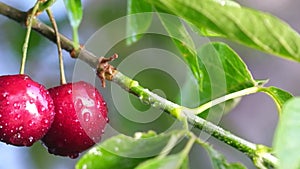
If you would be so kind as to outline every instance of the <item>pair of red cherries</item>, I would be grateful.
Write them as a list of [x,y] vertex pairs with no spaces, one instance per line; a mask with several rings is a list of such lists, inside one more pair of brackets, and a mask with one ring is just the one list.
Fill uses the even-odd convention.
[[47,90],[44,86],[34,81],[28,75],[6,75],[0,77],[0,141],[17,146],[30,146],[40,139],[48,149],[49,153],[74,158],[78,157],[79,153],[89,148],[99,141],[106,125],[108,121],[107,112],[108,112],[106,104],[103,98],[96,88],[90,84],[82,81],[74,83],[64,84]]

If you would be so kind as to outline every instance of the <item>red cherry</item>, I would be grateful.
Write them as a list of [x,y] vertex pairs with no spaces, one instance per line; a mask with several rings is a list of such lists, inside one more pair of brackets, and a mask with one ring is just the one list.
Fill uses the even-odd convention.
[[48,132],[42,140],[44,144],[48,149],[49,153],[74,158],[78,157],[79,153],[91,147],[97,142],[99,142],[103,133],[105,126],[108,121],[106,104],[103,98],[96,88],[90,84],[82,81],[79,82],[66,84],[49,89],[49,92],[54,102],[56,115],[53,124]]
[[54,119],[54,112],[53,101],[51,97],[45,87],[38,83],[32,80],[29,76],[25,75],[21,75],[12,75],[0,76],[0,140],[5,143],[14,145],[19,146],[30,146],[36,141],[42,138],[46,133],[49,129]]

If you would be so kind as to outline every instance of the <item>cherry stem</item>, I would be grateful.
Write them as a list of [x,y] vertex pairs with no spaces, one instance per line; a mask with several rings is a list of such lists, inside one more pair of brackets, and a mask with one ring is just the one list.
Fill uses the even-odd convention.
[[62,51],[61,43],[59,34],[57,24],[54,18],[54,16],[51,10],[49,9],[51,8],[47,8],[46,11],[49,18],[52,24],[55,34],[56,38],[56,42],[58,51],[59,60],[60,76],[60,84],[66,84],[66,78],[65,76],[64,65]]
[[[27,25],[27,30],[25,38],[25,41],[23,45],[23,52],[21,64],[20,70],[20,74],[24,74],[25,70],[25,67],[27,55],[28,47],[31,31],[33,19],[34,18],[36,13],[37,13],[40,3],[40,1],[37,1],[32,10],[31,12],[31,10],[28,12],[27,19],[25,24]],[[29,20],[29,24],[28,22]]]

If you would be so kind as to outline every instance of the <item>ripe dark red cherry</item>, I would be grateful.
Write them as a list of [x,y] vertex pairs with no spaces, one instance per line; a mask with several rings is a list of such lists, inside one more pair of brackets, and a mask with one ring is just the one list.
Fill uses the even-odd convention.
[[106,103],[97,89],[90,84],[82,81],[74,83],[70,83],[49,89],[49,93],[53,99],[56,113],[54,121],[49,131],[42,140],[44,144],[48,149],[49,153],[64,156],[68,156],[75,159],[79,154],[81,152],[91,147],[97,142],[99,142],[103,133],[105,126],[108,121]]
[[19,146],[30,146],[36,141],[42,138],[46,133],[49,129],[54,119],[54,112],[53,101],[51,97],[45,87],[38,83],[32,80],[29,76],[25,75],[21,75],[12,75],[0,76],[0,140],[5,143],[14,145]]

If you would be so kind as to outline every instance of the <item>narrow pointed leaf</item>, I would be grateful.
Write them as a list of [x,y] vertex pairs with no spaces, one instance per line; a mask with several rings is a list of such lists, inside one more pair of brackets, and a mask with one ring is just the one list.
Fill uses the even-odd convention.
[[75,44],[76,48],[80,47],[79,46],[79,40],[78,29],[81,22],[83,13],[82,8],[81,0],[64,0],[64,3],[67,10],[68,18],[73,29],[73,40]]
[[273,142],[274,149],[275,153],[279,160],[279,162],[278,169],[299,169],[300,167],[300,132],[300,98],[294,98],[290,100],[283,106],[283,111],[276,130],[275,135]]
[[127,13],[128,14],[127,18],[126,29],[127,37],[126,41],[127,45],[129,45],[135,42],[137,42],[148,29],[151,24],[152,20],[152,13],[149,13],[153,11],[152,6],[152,5],[148,3],[144,0],[128,0]]
[[171,137],[174,138],[180,139],[183,133],[179,131],[173,131],[169,133],[165,133],[158,135],[152,133],[139,133],[139,137],[134,138],[123,135],[118,135],[111,138],[90,150],[80,159],[76,165],[76,169],[81,169],[85,167],[85,169],[103,168],[116,169],[132,169],[140,163],[159,154],[166,145]]
[[[245,64],[237,54],[227,45],[223,43],[210,43],[202,46],[198,51],[198,55],[200,63],[200,68],[203,73],[203,86],[204,90],[200,92],[200,103],[201,105],[215,99],[228,94],[256,86],[256,82],[253,78],[250,72]],[[210,110],[213,112],[221,112],[225,109],[231,110],[236,105],[238,100],[230,101],[230,100],[225,103],[227,105],[221,104]],[[206,117],[207,113],[202,113],[201,117]]]
[[82,7],[81,0],[64,0],[65,7],[66,7],[69,20],[72,27],[74,27],[78,28],[81,22],[82,18]]
[[179,18],[168,14],[160,13],[159,12],[159,17],[163,25],[172,39],[174,43],[179,50],[183,58],[189,66],[193,74],[197,81],[200,88],[201,91],[202,89],[202,72],[199,66],[196,48],[192,39],[187,31],[185,27]]
[[282,111],[283,106],[287,101],[293,97],[291,94],[286,91],[283,90],[272,86],[273,87],[270,87],[262,88],[261,91],[269,95],[274,101],[277,107],[279,113],[283,112]]
[[216,1],[208,0],[192,0],[188,1],[184,0],[149,0],[147,1],[171,13],[183,18],[183,19],[197,27],[200,32],[204,29],[226,38],[243,44],[256,49],[288,59],[300,62],[300,35],[286,23],[275,17],[270,14],[247,8],[230,5]]

